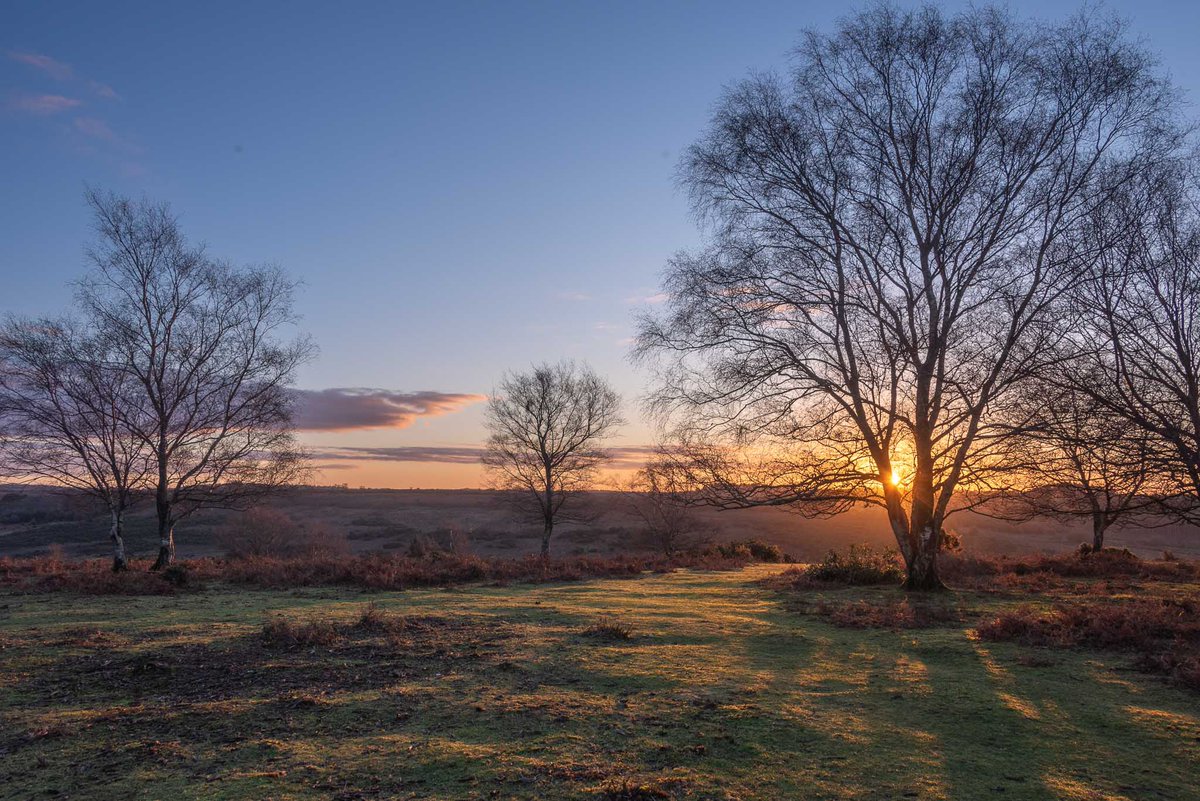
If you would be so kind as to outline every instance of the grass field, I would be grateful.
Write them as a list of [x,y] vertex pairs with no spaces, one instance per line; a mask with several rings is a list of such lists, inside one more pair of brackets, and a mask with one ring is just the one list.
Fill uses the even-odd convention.
[[[63,593],[0,596],[0,797],[7,799],[369,799],[382,798],[817,799],[1200,799],[1200,695],[1131,669],[1129,656],[1094,651],[1050,650],[979,641],[966,621],[904,631],[834,627],[812,609],[823,601],[885,600],[899,593],[892,589],[819,589],[800,598],[760,582],[780,568],[765,566],[730,572],[686,572],[569,584],[364,593],[352,589],[238,590],[217,586],[169,597],[78,597]],[[1010,594],[955,593],[937,601],[968,622],[1025,600]]]

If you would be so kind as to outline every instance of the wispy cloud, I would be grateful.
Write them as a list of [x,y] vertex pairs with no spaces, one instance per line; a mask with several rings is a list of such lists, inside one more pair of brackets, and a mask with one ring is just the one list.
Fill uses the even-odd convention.
[[344,431],[380,428],[406,428],[421,417],[442,415],[458,411],[469,405],[486,400],[485,395],[429,391],[402,392],[373,388],[332,388],[321,390],[296,390],[298,403],[297,428],[310,431]]
[[569,291],[567,292],[558,292],[555,297],[560,300],[571,301],[587,301],[591,299],[591,296],[582,292]]
[[323,448],[317,450],[315,455],[320,459],[337,460],[411,462],[430,462],[460,464],[470,464],[479,463],[485,449],[478,447],[446,447],[432,446],[428,447],[410,446],[408,447],[365,447]]
[[88,80],[88,87],[93,93],[102,98],[112,100],[118,100],[121,98],[112,87],[106,84],[96,81]]
[[75,129],[82,134],[88,137],[114,143],[118,141],[118,137],[104,120],[92,117],[76,117],[73,121]]
[[635,305],[649,304],[654,305],[665,302],[669,297],[666,293],[658,292],[651,294],[639,294],[628,297],[625,300],[626,304]]
[[[335,462],[354,461],[389,462],[413,462],[459,464],[477,464],[484,453],[484,448],[475,446],[409,446],[405,447],[328,447],[315,449],[316,459]],[[612,459],[607,466],[622,469],[640,468],[657,450],[651,446],[628,446],[608,449]],[[330,465],[329,469],[341,469],[341,465]]]
[[57,80],[62,81],[68,80],[73,77],[73,70],[71,66],[46,55],[28,52],[8,51],[7,55],[10,59],[37,69]]
[[81,101],[77,99],[55,94],[40,94],[36,95],[17,95],[11,102],[9,106],[19,111],[41,116],[46,116],[64,112],[81,105]]

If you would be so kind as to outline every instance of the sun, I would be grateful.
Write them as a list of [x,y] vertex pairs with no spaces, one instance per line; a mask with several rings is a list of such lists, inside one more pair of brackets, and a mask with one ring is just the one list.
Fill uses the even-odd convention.
[[892,469],[889,479],[889,483],[894,486],[899,486],[901,482],[901,477],[896,469]]

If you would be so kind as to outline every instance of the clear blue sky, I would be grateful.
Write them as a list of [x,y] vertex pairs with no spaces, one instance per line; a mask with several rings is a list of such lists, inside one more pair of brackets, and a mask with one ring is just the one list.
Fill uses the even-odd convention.
[[[409,392],[486,393],[503,369],[568,356],[590,361],[630,399],[626,445],[642,444],[652,436],[635,405],[646,379],[625,361],[636,302],[654,294],[659,271],[672,253],[701,241],[672,177],[680,152],[699,134],[722,87],[756,69],[782,68],[801,28],[827,26],[845,7],[837,2],[659,2],[193,3],[55,3],[6,0],[0,8],[0,309],[26,314],[55,313],[70,304],[69,281],[81,273],[89,223],[81,198],[83,183],[172,202],[189,234],[235,262],[277,262],[306,283],[299,306],[322,353],[300,376],[304,388],[370,387]],[[1192,99],[1200,85],[1200,3],[1145,0],[1107,4],[1133,23]],[[312,434],[314,445],[355,447],[470,446],[482,438],[478,403],[451,413],[405,415],[391,428]],[[329,481],[425,486],[474,484],[474,467],[435,461],[392,463],[371,465],[327,473]],[[1077,2],[1012,2],[1017,12],[1055,18],[1078,9]]]

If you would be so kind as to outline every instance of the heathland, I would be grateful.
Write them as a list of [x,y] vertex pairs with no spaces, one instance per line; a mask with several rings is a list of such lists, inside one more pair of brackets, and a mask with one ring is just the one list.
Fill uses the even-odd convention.
[[[211,563],[176,570],[168,580],[130,572],[130,595],[105,594],[104,566],[8,559],[0,587],[0,798],[153,799],[577,798],[582,799],[1064,799],[1196,799],[1200,766],[1200,626],[1195,564],[1107,553],[1016,560],[951,557],[945,571],[956,591],[912,599],[890,584],[885,564],[868,554],[851,576],[844,560],[813,570],[758,564],[718,570],[670,568],[588,579],[586,568],[545,583],[497,580],[480,560],[478,580],[396,591],[371,590],[349,573],[337,584],[269,588],[273,560],[223,581]],[[419,564],[446,570],[476,558],[432,554]],[[347,557],[356,565],[405,556]],[[847,586],[846,578],[884,584]]]

